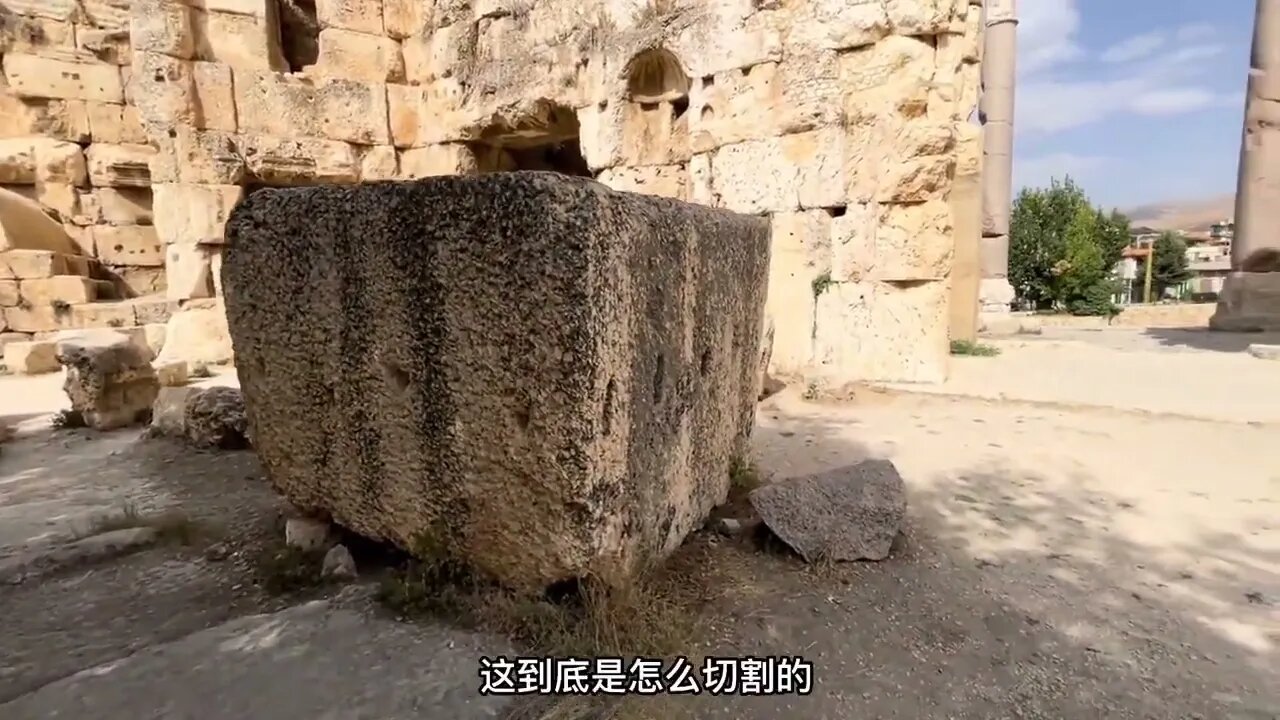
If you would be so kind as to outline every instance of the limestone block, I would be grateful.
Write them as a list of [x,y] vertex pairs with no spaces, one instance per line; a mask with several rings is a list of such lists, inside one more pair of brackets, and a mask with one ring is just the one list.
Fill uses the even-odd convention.
[[6,9],[17,15],[41,19],[47,19],[70,22],[77,18],[80,7],[78,0],[6,0]]
[[61,183],[72,185],[85,185],[87,177],[85,159],[78,144],[34,136],[0,139],[0,184],[32,184],[38,181]]
[[96,302],[71,306],[67,319],[63,326],[71,328],[85,329],[106,328],[130,328],[136,325],[137,317],[134,305],[129,302]]
[[156,230],[159,238],[163,243],[220,244],[223,240],[223,229],[231,210],[243,195],[243,188],[235,185],[203,185],[160,184],[153,186]]
[[[588,180],[549,174],[511,173],[334,188],[267,190],[255,193],[232,214],[224,269],[228,310],[254,445],[274,486],[305,513],[325,511],[344,527],[409,548],[426,536],[454,550],[457,558],[513,586],[532,588],[587,575],[618,581],[675,549],[727,494],[729,467],[745,451],[753,420],[768,253],[765,221],[642,195],[614,192]],[[363,437],[385,437],[379,465],[361,462]],[[439,325],[465,307],[470,323]],[[315,352],[340,344],[347,352]]]
[[72,410],[80,414],[87,425],[99,430],[110,430],[146,421],[159,390],[157,379],[146,352],[124,334],[107,331],[96,331],[62,339],[57,344],[57,359],[66,369],[65,391],[71,401]]
[[255,178],[265,183],[287,185],[314,182],[354,182],[358,180],[360,167],[359,160],[352,146],[345,142],[312,138],[293,138],[287,139],[262,136],[243,137],[243,154],[248,172]]
[[624,151],[623,129],[624,125],[624,104],[619,102],[610,102],[580,108],[577,113],[580,127],[580,145],[584,158],[592,170],[600,170],[621,164]]
[[60,369],[56,351],[55,343],[44,341],[27,341],[23,342],[11,342],[4,345],[3,350],[3,358],[5,367],[11,372],[17,374],[37,374],[54,372]]
[[803,132],[839,124],[842,118],[840,68],[836,53],[832,51],[816,51],[809,54],[789,56],[779,67],[771,115],[777,134],[785,134]]
[[0,279],[25,279],[44,278],[67,274],[70,268],[65,254],[46,250],[18,249],[10,249],[0,253]]
[[824,277],[829,277],[831,269],[830,219],[823,210],[776,213],[772,219],[767,315],[775,320],[773,347],[771,361],[772,372],[780,374],[795,374],[803,372],[810,363],[815,295]]
[[881,168],[881,177],[876,198],[882,202],[921,202],[945,196],[949,190],[955,169],[955,154],[919,157],[894,163],[882,163]]
[[265,71],[286,71],[278,43],[278,31],[266,15],[254,15],[211,11],[195,15],[196,35],[195,55],[197,59],[227,65],[237,69],[247,69]]
[[73,142],[87,142],[90,138],[88,119],[85,109],[85,102],[78,100],[56,100],[33,98],[19,98],[8,90],[2,74],[0,74],[0,137],[14,137],[36,135]]
[[152,431],[162,436],[177,437],[185,437],[185,412],[188,402],[196,395],[202,392],[201,388],[189,385],[180,387],[167,387],[162,385],[159,389],[153,406],[150,427]]
[[195,36],[193,26],[194,10],[187,4],[165,0],[132,0],[130,8],[129,31],[128,36],[134,49],[187,59],[191,59],[195,52]]
[[165,263],[168,300],[184,300],[214,297],[214,290],[211,272],[210,253],[204,246],[193,243],[176,243],[165,246]]
[[891,23],[884,0],[808,0],[793,16],[787,40],[789,46],[836,50],[843,50],[871,45],[887,37],[891,31]]
[[785,39],[772,13],[757,13],[746,18],[744,22],[727,24],[710,31],[699,23],[690,24],[671,39],[668,46],[679,57],[695,65],[689,68],[692,74],[700,76],[782,60]]
[[3,311],[5,323],[9,330],[31,333],[37,333],[46,332],[73,327],[69,313],[63,312],[55,312],[55,309],[47,305],[39,306],[27,306],[5,307]]
[[236,100],[234,95],[232,70],[230,66],[212,62],[196,62],[191,65],[196,104],[197,128],[233,132],[237,130]]
[[12,342],[24,342],[32,339],[32,335],[28,333],[12,332],[0,332],[0,354],[4,346]]
[[0,280],[0,307],[11,307],[18,306],[21,302],[21,295],[19,291],[19,283],[15,280]]
[[625,104],[623,111],[622,140],[622,163],[628,165],[664,165],[687,162],[691,152],[689,142],[688,119],[686,113],[677,118],[671,103],[642,104],[629,102]]
[[[70,254],[76,252],[76,246],[59,222],[50,217],[38,202],[0,187],[0,251],[6,251],[0,257],[0,277],[12,277],[12,270],[6,270],[6,261],[12,261],[13,267],[25,268],[24,256],[17,251],[45,251],[51,254]],[[40,278],[48,275],[33,275]]]
[[402,178],[413,179],[434,176],[474,173],[477,169],[476,158],[472,150],[466,145],[458,143],[451,143],[407,150],[400,152],[400,173]]
[[229,361],[233,357],[231,337],[228,330],[226,313],[221,299],[190,302],[179,312],[173,314],[168,321],[164,346],[158,359],[163,361],[184,360],[192,364],[198,363],[215,364]]
[[43,17],[15,14],[11,11],[6,13],[5,21],[6,27],[4,36],[0,37],[0,49],[7,53],[23,53],[39,55],[55,48],[76,46],[74,24],[69,21]]
[[120,105],[101,103],[87,103],[86,107],[90,133],[94,142],[118,144],[142,144],[148,141],[136,107],[132,105]]
[[303,77],[284,75],[269,71],[237,69],[234,73],[234,85],[239,128],[243,132],[259,133],[281,137],[315,137],[321,135],[321,121],[317,100],[317,89],[310,80]]
[[166,333],[166,323],[149,323],[142,326],[144,341],[152,353],[153,357],[159,357],[165,343]]
[[885,0],[885,6],[892,30],[897,34],[911,36],[933,36],[949,31],[952,18],[951,10],[952,6],[951,0]]
[[342,79],[331,79],[321,84],[316,91],[316,110],[319,116],[320,133],[325,137],[363,145],[387,144],[390,140],[386,84],[372,84]]
[[135,324],[142,325],[167,322],[179,308],[180,303],[152,296],[152,297],[134,299],[121,304],[127,304],[132,308],[135,320]]
[[598,176],[597,180],[616,190],[641,193],[681,200],[688,200],[688,173],[684,165],[669,165],[667,166],[623,167],[607,169]]
[[76,47],[82,51],[88,52],[101,61],[121,66],[126,66],[130,64],[132,56],[132,48],[128,29],[79,29],[75,35]]
[[102,219],[108,224],[117,225],[151,225],[153,218],[153,199],[151,190],[140,188],[100,188],[93,193],[100,210]]
[[330,27],[320,32],[320,51],[314,70],[315,74],[342,77],[348,79],[373,83],[403,82],[405,78],[404,60],[400,43],[390,38]]
[[82,11],[80,21],[92,27],[101,29],[129,31],[129,10],[132,0],[79,0]]
[[135,52],[132,59],[129,87],[129,101],[137,110],[137,116],[143,127],[164,130],[175,126],[194,125],[197,118],[197,102],[191,62],[155,53]]
[[155,228],[150,226],[120,226],[100,225],[92,228],[95,246],[95,255],[103,264],[154,267],[164,266],[164,249]]
[[390,145],[381,145],[366,148],[361,158],[360,181],[390,180],[399,177],[398,155],[395,148]]
[[187,384],[189,380],[189,371],[188,364],[184,361],[168,361],[162,362],[158,361],[152,364],[156,372],[158,382],[161,388],[181,387]]
[[342,28],[377,35],[384,33],[383,14],[383,0],[318,0],[315,4],[317,17],[322,28]]
[[109,274],[118,294],[123,297],[141,297],[164,293],[166,286],[164,269],[157,267],[117,266],[109,268]]
[[945,200],[933,200],[922,203],[882,205],[879,225],[876,231],[875,254],[875,278],[888,281],[909,280],[942,280],[949,276],[954,247],[950,206]]
[[174,137],[157,138],[156,144],[160,150],[152,157],[150,168],[153,182],[222,185],[240,184],[247,179],[246,153],[256,150],[261,141],[255,138],[242,138],[220,131],[202,130],[180,127],[174,130]]
[[834,283],[818,298],[813,342],[815,355],[812,373],[828,384],[836,386],[852,382],[912,382],[933,383],[945,380],[949,358],[947,283],[914,281],[897,283],[862,281]]
[[4,57],[4,76],[11,92],[21,98],[49,98],[87,100],[97,102],[124,103],[124,91],[119,68],[114,65],[17,53],[7,53]]
[[23,300],[32,305],[46,305],[59,301],[70,304],[84,304],[98,299],[99,281],[76,275],[60,275],[49,278],[29,279],[18,282]]
[[218,246],[208,246],[211,251],[210,258],[210,266],[214,289],[215,296],[220,298],[224,295],[222,283],[222,260],[224,247]]
[[104,143],[95,143],[87,150],[89,181],[96,187],[149,187],[151,183],[150,162],[155,150],[147,145],[116,145]]
[[729,209],[751,213],[783,211],[805,208],[841,206],[845,204],[844,133],[840,128],[827,128],[811,132],[740,143],[719,148],[713,155],[713,189]]
[[878,225],[880,218],[880,206],[874,202],[850,203],[832,216],[830,224],[831,276],[834,281],[858,281],[870,278],[877,262],[876,246]]
[[428,86],[412,86],[392,84],[387,86],[389,119],[393,142],[398,149],[471,139],[472,135],[467,132],[461,110],[462,90],[458,80],[451,78],[434,82]]
[[417,35],[426,30],[429,21],[433,13],[434,7],[418,0],[382,0],[384,28],[385,33],[392,38],[403,39]]
[[473,52],[476,45],[476,29],[474,24],[469,22],[459,22],[405,40],[402,47],[403,51],[406,78],[412,84],[428,84],[438,79],[445,78],[474,63]]
[[719,199],[715,194],[713,188],[713,177],[710,154],[703,154],[692,155],[688,168],[689,200],[696,203],[712,206],[720,206]]
[[872,46],[842,53],[838,57],[840,84],[845,93],[845,116],[853,118],[864,115],[879,115],[899,108],[904,101],[926,97],[935,71],[935,48],[924,39],[898,36],[892,36]]

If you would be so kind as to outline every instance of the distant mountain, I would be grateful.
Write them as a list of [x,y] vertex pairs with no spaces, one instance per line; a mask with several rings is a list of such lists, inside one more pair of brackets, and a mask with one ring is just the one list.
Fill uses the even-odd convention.
[[1176,230],[1193,234],[1207,233],[1211,225],[1233,217],[1235,198],[1233,193],[1214,197],[1150,204],[1122,211],[1130,218],[1132,226],[1145,226],[1159,230]]

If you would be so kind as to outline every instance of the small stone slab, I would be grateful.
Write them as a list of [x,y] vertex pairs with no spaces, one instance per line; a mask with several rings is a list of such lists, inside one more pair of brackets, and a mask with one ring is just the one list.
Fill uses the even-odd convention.
[[1254,357],[1265,360],[1280,360],[1280,345],[1270,344],[1252,344],[1248,346],[1248,352]]
[[858,464],[808,476],[780,481],[757,489],[750,494],[749,500],[768,528],[807,561],[882,560],[888,556],[894,540],[902,528],[905,520],[907,501],[904,482],[893,464],[886,460],[869,460]]

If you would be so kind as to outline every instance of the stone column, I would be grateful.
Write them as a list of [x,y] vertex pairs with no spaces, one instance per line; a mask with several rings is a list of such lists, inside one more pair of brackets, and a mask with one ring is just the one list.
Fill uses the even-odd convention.
[[1016,0],[987,0],[985,8],[985,46],[983,60],[980,112],[983,124],[983,238],[981,244],[981,263],[982,279],[979,299],[983,325],[990,328],[993,321],[1008,315],[1014,293],[1008,281],[1009,222],[1011,211],[1013,131],[1016,66]]
[[1280,329],[1280,0],[1257,0],[1251,67],[1249,75],[1235,209],[1235,234],[1231,251],[1232,271],[1225,281],[1215,314],[1210,321],[1211,329],[1248,331]]

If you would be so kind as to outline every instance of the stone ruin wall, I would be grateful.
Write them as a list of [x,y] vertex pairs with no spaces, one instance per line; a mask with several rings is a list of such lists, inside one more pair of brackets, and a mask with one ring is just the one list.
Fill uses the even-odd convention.
[[163,291],[171,306],[208,307],[217,295],[223,222],[246,187],[338,183],[513,169],[551,169],[594,177],[611,186],[771,216],[773,233],[769,310],[775,324],[773,371],[818,380],[940,381],[946,369],[948,285],[954,241],[949,193],[958,176],[977,174],[978,130],[968,121],[977,101],[981,25],[979,0],[574,0],[313,0],[208,0],[0,0],[5,13],[3,136],[64,141],[39,157],[26,191],[56,213],[87,253],[120,272],[139,295]]

